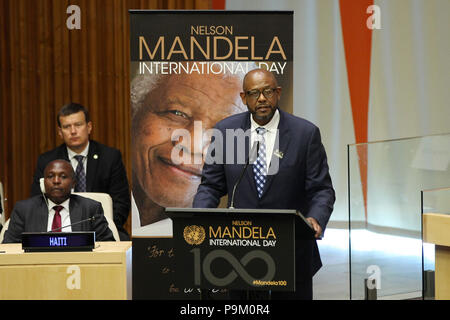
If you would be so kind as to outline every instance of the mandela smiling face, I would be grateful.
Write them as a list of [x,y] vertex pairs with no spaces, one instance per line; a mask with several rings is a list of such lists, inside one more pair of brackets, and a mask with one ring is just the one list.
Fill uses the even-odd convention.
[[[134,123],[133,134],[132,153],[134,181],[147,197],[157,204],[163,207],[190,207],[199,184],[203,164],[194,164],[194,157],[199,160],[206,153],[210,138],[197,133],[194,136],[194,122],[199,121],[202,129],[206,130],[213,127],[217,122],[230,115],[244,111],[239,95],[241,83],[238,77],[209,74],[181,74],[164,77],[159,83],[146,97],[145,102]],[[176,164],[171,160],[172,149],[176,146],[180,148],[183,158],[191,159],[190,163]],[[172,133],[177,129],[184,129],[190,133],[190,141],[182,139],[178,141],[172,141]]]

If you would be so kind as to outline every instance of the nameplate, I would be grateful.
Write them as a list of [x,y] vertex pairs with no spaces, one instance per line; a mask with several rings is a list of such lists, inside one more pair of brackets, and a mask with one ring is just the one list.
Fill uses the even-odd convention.
[[26,232],[22,233],[22,249],[26,252],[46,252],[77,251],[92,251],[95,246],[95,231],[84,231],[82,232]]

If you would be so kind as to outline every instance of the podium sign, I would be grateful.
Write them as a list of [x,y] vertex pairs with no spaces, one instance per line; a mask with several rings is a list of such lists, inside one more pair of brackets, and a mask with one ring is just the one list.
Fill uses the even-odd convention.
[[295,224],[296,214],[295,210],[220,209],[166,208],[166,214],[173,219],[173,227],[174,247],[176,251],[175,265],[177,270],[184,270],[177,281],[187,287],[195,287],[209,289],[262,290],[295,291],[295,240]]

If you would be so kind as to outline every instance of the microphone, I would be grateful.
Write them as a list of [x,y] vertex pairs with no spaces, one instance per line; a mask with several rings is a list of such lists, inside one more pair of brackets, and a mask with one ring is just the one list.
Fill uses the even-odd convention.
[[233,187],[230,205],[229,209],[234,209],[234,199],[236,190],[238,185],[239,185],[246,170],[249,165],[250,161],[253,163],[256,160],[259,149],[259,142],[257,139],[253,144],[252,148],[246,161],[245,165],[240,174],[239,178]]
[[53,229],[50,231],[48,232],[54,232],[61,229],[68,227],[69,227],[85,222],[89,221],[93,221],[95,220],[95,216],[90,216],[92,217],[73,223],[68,225]]

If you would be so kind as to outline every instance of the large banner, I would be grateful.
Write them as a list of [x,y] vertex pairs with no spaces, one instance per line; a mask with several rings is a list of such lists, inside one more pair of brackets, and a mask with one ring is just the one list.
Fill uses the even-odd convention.
[[164,213],[165,207],[190,207],[200,181],[202,168],[211,137],[211,130],[217,122],[227,117],[247,110],[240,97],[243,78],[248,71],[257,68],[263,68],[273,72],[282,88],[280,108],[292,113],[293,27],[293,12],[175,11],[130,11],[131,94],[132,180],[133,299],[143,299],[194,298],[198,296],[196,289],[179,287],[176,278],[183,275],[183,270],[174,270],[172,259],[176,254],[172,241],[172,221]]

